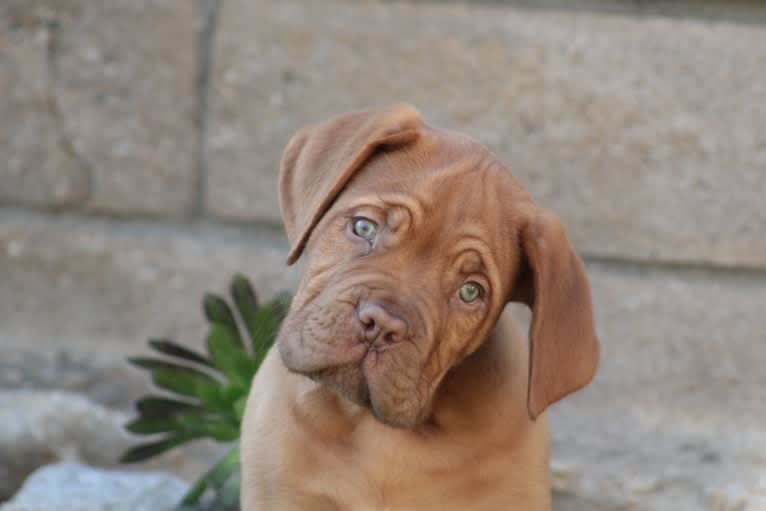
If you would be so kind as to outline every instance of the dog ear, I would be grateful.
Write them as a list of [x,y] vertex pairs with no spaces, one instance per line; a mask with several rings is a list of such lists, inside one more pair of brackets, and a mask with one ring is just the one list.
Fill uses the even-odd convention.
[[300,256],[314,228],[352,177],[376,151],[383,147],[400,146],[414,141],[418,136],[422,120],[417,111],[409,107],[395,107],[385,110],[350,113],[315,126],[306,127],[293,136],[285,149],[280,166],[279,186],[281,211],[291,249],[287,260],[287,264],[293,264]]
[[589,383],[594,376],[598,365],[600,348],[595,330],[590,289],[583,265],[567,238],[562,223],[555,215],[536,206],[520,231],[520,244],[522,256],[521,269],[513,289],[511,300],[525,303],[533,310],[529,335],[530,341],[530,352],[527,406],[530,417],[534,419],[548,406]]

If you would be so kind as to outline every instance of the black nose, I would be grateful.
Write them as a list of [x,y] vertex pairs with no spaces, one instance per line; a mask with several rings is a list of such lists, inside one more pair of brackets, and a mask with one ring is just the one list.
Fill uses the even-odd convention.
[[358,308],[358,318],[364,329],[364,333],[365,339],[369,342],[373,342],[379,339],[389,343],[397,342],[403,339],[407,331],[407,325],[405,321],[399,317],[391,313],[381,305],[375,302],[363,302]]

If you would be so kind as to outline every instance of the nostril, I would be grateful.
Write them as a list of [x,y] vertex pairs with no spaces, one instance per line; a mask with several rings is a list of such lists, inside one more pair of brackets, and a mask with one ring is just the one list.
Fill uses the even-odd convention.
[[362,327],[362,331],[365,338],[370,342],[375,341],[391,344],[398,342],[406,335],[406,323],[399,317],[390,313],[389,311],[379,304],[374,302],[366,302],[359,305],[357,312],[358,319]]

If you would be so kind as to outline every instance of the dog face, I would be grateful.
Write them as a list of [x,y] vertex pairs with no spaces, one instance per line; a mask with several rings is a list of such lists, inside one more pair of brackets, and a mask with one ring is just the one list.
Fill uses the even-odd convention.
[[[530,414],[537,415],[546,405],[590,380],[598,355],[592,324],[589,292],[582,268],[555,218],[535,206],[504,166],[480,145],[462,136],[428,128],[413,110],[401,108],[379,112],[351,114],[301,132],[290,142],[283,158],[280,181],[281,203],[288,235],[294,247],[289,260],[294,261],[304,249],[307,256],[305,273],[279,335],[278,346],[285,367],[329,386],[345,398],[368,408],[381,422],[398,427],[412,427],[427,419],[438,386],[450,369],[479,348],[508,300],[527,301],[534,309],[561,305],[547,298],[545,273],[566,277],[554,284],[579,302],[565,308],[563,316],[572,316],[568,309],[579,308],[570,324],[586,341],[567,362],[575,379],[530,391]],[[550,377],[543,362],[536,366],[531,366],[542,373],[541,382]],[[542,338],[561,332],[535,334],[536,315],[532,334]]]

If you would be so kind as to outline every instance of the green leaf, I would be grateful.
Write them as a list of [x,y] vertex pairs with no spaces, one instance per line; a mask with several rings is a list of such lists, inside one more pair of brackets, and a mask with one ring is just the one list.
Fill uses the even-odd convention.
[[124,453],[120,459],[120,462],[127,463],[142,461],[149,458],[157,456],[172,448],[192,440],[196,437],[181,435],[171,435],[159,441],[150,443],[142,444],[130,449]]
[[240,463],[240,450],[239,446],[234,446],[204,477],[205,479],[212,488],[221,488],[222,486],[233,472],[239,469]]
[[231,442],[239,439],[240,433],[240,428],[226,424],[220,423],[212,423],[205,426],[204,430],[206,435],[219,442]]
[[236,415],[237,419],[241,422],[243,418],[246,406],[247,400],[247,393],[236,400],[233,405],[233,409]]
[[204,478],[199,478],[194,484],[184,497],[182,501],[176,509],[176,511],[184,511],[196,509],[195,506],[208,489],[208,485]]
[[126,429],[132,433],[145,435],[150,434],[173,432],[183,432],[181,425],[177,422],[175,417],[166,417],[154,418],[140,417],[133,420],[126,425]]
[[246,396],[248,392],[248,385],[242,385],[235,383],[227,385],[220,387],[220,398],[231,406],[231,410],[233,410],[234,404],[237,400],[241,398]]
[[236,440],[239,436],[239,424],[235,421],[224,416],[204,415],[183,415],[160,418],[150,418],[140,417],[130,422],[126,427],[131,433],[143,435],[174,432],[184,435],[199,436],[205,436],[221,442]]
[[153,381],[157,386],[176,393],[199,399],[205,406],[211,409],[227,410],[226,403],[222,402],[219,397],[219,392],[220,384],[214,380],[205,380],[193,375],[179,371],[165,370],[155,370],[152,374]]
[[276,298],[263,306],[252,316],[249,328],[253,345],[254,355],[257,364],[260,365],[269,349],[273,344],[276,339],[280,326],[286,314],[289,307],[289,297],[284,295]]
[[193,368],[174,364],[158,360],[139,357],[127,359],[133,364],[151,371],[153,381],[158,387],[186,396],[199,399],[204,404],[212,409],[231,410],[228,406],[219,399],[219,392],[220,382],[208,374]]
[[136,408],[140,415],[147,418],[154,418],[170,416],[171,415],[193,411],[202,411],[203,409],[197,405],[190,403],[162,397],[152,396],[146,396],[136,402]]
[[231,339],[237,346],[244,347],[235,318],[230,308],[223,298],[213,294],[207,293],[203,300],[203,309],[206,317],[211,324],[219,325],[226,329]]
[[239,501],[241,484],[241,471],[238,469],[232,473],[218,491],[215,509],[225,510],[229,510],[233,511],[237,509]]
[[248,386],[256,370],[256,365],[247,352],[230,337],[228,328],[216,323],[211,324],[207,339],[207,347],[215,365],[231,382],[244,387]]
[[248,319],[249,315],[254,314],[259,308],[257,296],[252,286],[247,278],[243,274],[239,273],[233,277],[230,286],[230,293],[233,298],[238,311],[246,324],[249,323]]
[[152,371],[159,369],[177,370],[186,372],[216,381],[210,374],[199,369],[185,365],[174,363],[159,359],[147,357],[128,357],[128,362],[138,367]]
[[[134,446],[123,455],[122,462],[132,462],[150,458],[194,439],[209,438],[224,442],[238,440],[250,386],[257,369],[275,340],[291,300],[285,294],[259,307],[255,291],[246,277],[239,273],[231,280],[230,291],[235,307],[230,306],[225,299],[214,294],[206,294],[203,300],[203,310],[210,326],[206,342],[207,353],[200,353],[167,339],[150,339],[149,344],[155,351],[172,358],[135,357],[128,359],[131,364],[150,372],[155,385],[177,395],[168,397],[146,396],[135,403],[140,415],[125,426],[134,434],[159,435],[159,440]],[[239,446],[235,447],[189,490],[179,508],[189,511],[210,491],[213,497],[206,501],[206,507],[220,511],[237,511],[241,481]],[[239,318],[247,331],[243,334],[238,327]],[[249,337],[252,354],[244,342],[245,336]]]
[[148,342],[150,346],[161,353],[174,357],[185,359],[185,360],[207,366],[212,367],[211,363],[208,359],[194,351],[184,347],[167,339],[150,339]]
[[247,278],[241,274],[237,274],[232,280],[230,287],[230,291],[239,314],[246,328],[248,334],[252,343],[254,339],[254,326],[257,322],[256,317],[259,307],[257,296],[252,286]]
[[180,506],[187,506],[197,504],[199,500],[204,494],[208,486],[214,489],[220,489],[230,477],[232,473],[239,471],[240,463],[240,451],[239,446],[235,446],[208,471],[192,488],[181,501]]

